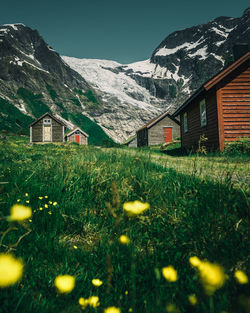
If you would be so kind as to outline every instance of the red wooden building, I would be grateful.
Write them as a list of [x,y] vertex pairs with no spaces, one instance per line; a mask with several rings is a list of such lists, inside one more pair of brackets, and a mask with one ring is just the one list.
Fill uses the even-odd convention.
[[201,135],[207,137],[206,146],[210,150],[224,150],[225,142],[235,141],[240,137],[246,137],[250,138],[250,53],[249,51],[242,56],[229,66],[225,68],[199,88],[173,115],[176,116],[180,115],[181,127],[181,137],[182,147],[190,149],[196,147]]
[[65,135],[65,140],[71,142],[75,142],[82,145],[87,145],[88,143],[88,139],[89,135],[82,130],[78,127],[69,132]]

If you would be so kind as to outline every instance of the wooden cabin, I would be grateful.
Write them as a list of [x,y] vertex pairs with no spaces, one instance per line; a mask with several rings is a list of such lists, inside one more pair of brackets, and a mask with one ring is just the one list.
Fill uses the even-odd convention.
[[65,140],[71,142],[75,142],[81,145],[87,145],[88,143],[88,139],[89,135],[82,130],[78,127],[69,132],[65,135]]
[[179,121],[168,113],[165,112],[150,121],[142,127],[136,132],[137,136],[137,147],[146,146],[161,145],[161,144],[170,142],[174,139],[180,136],[180,125]]
[[46,113],[32,123],[30,125],[30,142],[33,143],[64,142],[64,134],[66,125],[50,113]]
[[225,68],[204,84],[172,115],[176,116],[180,115],[181,127],[181,141],[182,147],[188,149],[197,148],[199,139],[203,134],[208,140],[204,143],[208,150],[224,150],[225,142],[235,141],[240,137],[250,137],[250,52],[249,51],[235,61],[229,66]]

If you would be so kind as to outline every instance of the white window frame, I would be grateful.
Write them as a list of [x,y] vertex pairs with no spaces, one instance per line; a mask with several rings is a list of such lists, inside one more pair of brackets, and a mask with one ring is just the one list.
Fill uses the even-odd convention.
[[51,119],[44,119],[43,122],[44,125],[51,125]]
[[206,103],[205,99],[202,99],[200,102],[200,121],[201,127],[203,127],[207,125],[207,120],[206,107]]
[[183,121],[184,129],[184,133],[188,132],[188,123],[187,112],[185,112],[183,116]]

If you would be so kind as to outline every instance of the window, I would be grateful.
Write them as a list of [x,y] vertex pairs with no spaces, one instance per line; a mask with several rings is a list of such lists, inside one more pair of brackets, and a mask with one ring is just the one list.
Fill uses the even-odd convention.
[[206,110],[206,106],[205,99],[203,99],[200,103],[200,119],[201,125],[202,127],[207,125]]
[[186,133],[188,130],[188,122],[187,117],[187,113],[188,112],[184,113],[184,132]]
[[51,119],[44,119],[43,122],[45,125],[50,125],[51,123]]

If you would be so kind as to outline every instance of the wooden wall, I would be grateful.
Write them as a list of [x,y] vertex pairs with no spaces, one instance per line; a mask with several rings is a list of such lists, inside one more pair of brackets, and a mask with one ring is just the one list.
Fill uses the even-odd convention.
[[[201,135],[205,135],[205,137],[209,139],[206,142],[206,147],[210,150],[215,150],[219,148],[218,118],[217,113],[217,101],[216,92],[217,91],[213,90],[206,93],[205,97],[206,103],[206,107],[207,125],[202,127],[201,128],[200,115],[200,101],[204,98],[204,94],[200,95],[181,112],[181,137],[182,147],[190,149],[195,148],[196,149]],[[184,128],[183,117],[185,112],[187,112],[188,127],[188,131],[184,134]]]
[[238,68],[236,72],[232,73],[223,84],[217,92],[218,96],[218,103],[221,107],[221,134],[222,132],[221,141],[221,146],[223,150],[224,141],[233,141],[240,137],[250,137],[250,66],[249,61]]
[[[77,135],[81,136],[80,137],[80,144],[83,145],[87,145],[87,137],[85,136],[81,133]],[[75,133],[74,133],[69,136],[67,136],[67,141],[72,142],[76,142],[75,137]]]
[[148,129],[148,144],[149,146],[156,145],[160,145],[164,143],[165,142],[165,138],[164,127],[172,127],[172,138],[174,139],[180,136],[180,127],[177,123],[167,116],[165,116],[162,120],[158,121],[158,122]]
[[46,119],[51,119],[52,121],[52,125],[51,123],[52,129],[52,142],[63,142],[64,140],[64,127],[63,125],[59,123],[48,115],[46,116],[40,120],[39,120],[34,124],[32,126],[32,132],[31,130],[32,138],[32,142],[43,142],[43,120]]
[[147,146],[148,144],[148,130],[146,127],[142,129],[137,131],[137,147]]

